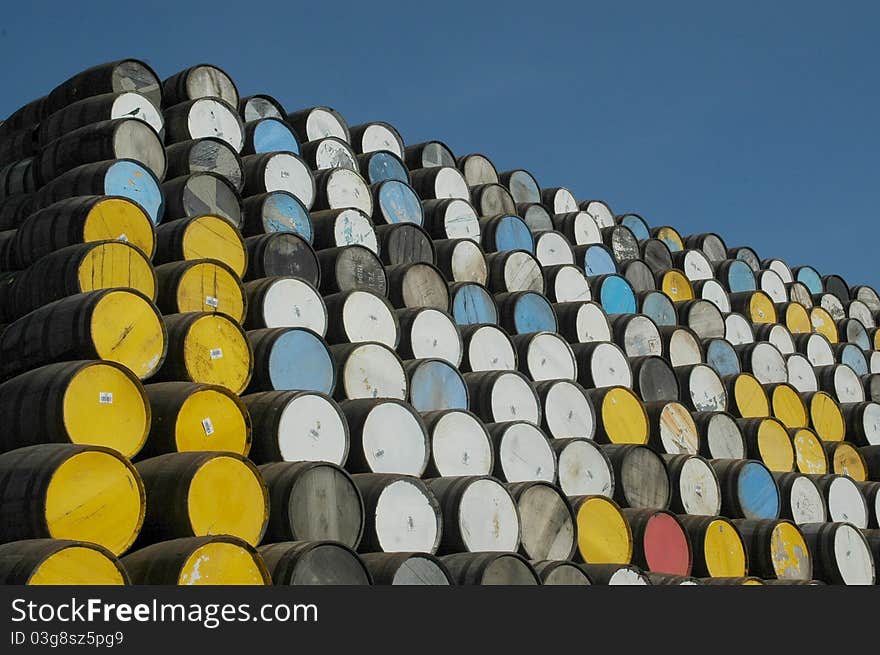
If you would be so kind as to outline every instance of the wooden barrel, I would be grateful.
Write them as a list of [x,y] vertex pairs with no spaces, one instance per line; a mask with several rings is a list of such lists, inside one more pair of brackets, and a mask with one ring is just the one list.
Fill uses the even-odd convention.
[[151,421],[148,440],[140,454],[142,459],[166,453],[208,450],[233,452],[246,457],[251,449],[251,421],[245,406],[237,396],[224,387],[206,384],[187,382],[166,382],[146,385],[145,390],[150,403]]
[[360,245],[351,245],[343,247],[319,250],[317,257],[320,268],[321,292],[325,295],[359,289],[369,291],[384,296],[388,295],[388,277],[379,257],[369,249]]
[[156,228],[156,251],[152,261],[157,265],[178,261],[209,259],[222,262],[231,268],[239,277],[243,276],[247,267],[247,252],[241,233],[225,218],[208,214],[189,218],[184,218],[164,223]]
[[[575,264],[575,257],[570,242],[562,233],[552,230],[552,224],[549,224],[549,216],[541,205],[532,205],[526,210],[519,210],[526,214],[524,218],[535,236],[535,255],[542,266],[546,267],[565,264],[575,266],[584,276],[583,269]],[[538,226],[535,218],[530,216],[536,213],[540,218],[546,216],[546,220],[549,226]],[[530,208],[540,208],[538,212]]]
[[487,423],[486,427],[493,445],[495,455],[494,462],[493,475],[504,482],[543,481],[552,483],[556,481],[558,464],[554,452],[546,435],[534,424],[524,421],[509,421],[502,423]]
[[[264,117],[245,123],[244,127],[243,144],[240,152],[244,155],[284,151],[299,153],[300,145],[292,130],[283,119],[275,117]],[[349,153],[350,157],[349,161],[351,166],[356,166],[353,153]]]
[[672,494],[669,473],[663,459],[648,447],[634,444],[604,445],[603,450],[611,462],[615,472],[615,483],[614,500],[623,507],[638,509],[665,509],[669,507]]
[[699,436],[700,449],[699,454],[709,459],[744,459],[746,455],[746,444],[740,428],[732,415],[726,412],[693,412],[692,416]]
[[436,258],[436,264],[448,281],[455,283],[470,282],[485,285],[488,281],[488,268],[482,248],[475,242],[467,238],[460,239],[442,239],[433,241]]
[[43,257],[15,278],[8,299],[9,305],[6,316],[10,319],[18,318],[54,301],[73,295],[97,290],[115,288],[130,288],[138,291],[151,300],[156,297],[156,276],[148,258],[140,249],[125,242],[117,241],[105,241],[68,246]]
[[479,244],[481,235],[481,227],[476,210],[467,200],[456,198],[444,198],[422,201],[425,228],[434,239],[448,240],[469,239]]
[[375,230],[379,243],[380,256],[384,264],[391,266],[421,263],[434,264],[435,256],[433,243],[425,230],[414,223],[400,223],[392,225],[380,225]]
[[359,550],[363,552],[424,552],[435,554],[440,546],[443,522],[439,504],[435,496],[426,484],[417,478],[405,475],[382,473],[362,473],[351,476],[363,497],[365,508],[365,531]]
[[14,230],[20,226],[31,214],[34,210],[34,200],[35,194],[30,193],[14,196],[0,201],[0,226],[4,230]]
[[592,584],[586,572],[580,567],[572,562],[553,560],[546,560],[531,562],[539,576],[543,585],[576,586],[583,586]]
[[766,341],[777,348],[784,355],[793,354],[796,350],[793,334],[784,324],[759,324],[755,326],[755,337],[757,341]]
[[214,97],[221,98],[231,105],[237,107],[239,103],[239,94],[235,85],[230,76],[218,67],[207,64],[200,64],[182,70],[163,80],[162,85],[166,107],[188,100],[206,97]]
[[130,585],[129,575],[114,554],[102,546],[87,542],[62,539],[27,539],[0,545],[0,584],[37,586],[42,585]]
[[[576,263],[584,269],[586,275],[590,278],[607,275],[614,275],[620,272],[616,261],[610,248],[600,243],[594,243],[592,244],[574,246],[573,249]],[[612,312],[615,313],[624,313],[622,312]]]
[[823,441],[842,441],[846,434],[846,423],[842,412],[836,401],[827,393],[820,391],[814,393],[802,394],[802,398],[808,405],[810,417],[810,426]]
[[810,318],[814,332],[823,335],[831,343],[837,343],[839,340],[839,335],[832,314],[823,307],[816,306],[810,309]]
[[812,580],[813,571],[811,555],[803,535],[793,522],[786,520],[763,519],[755,520],[739,520],[734,521],[747,547],[749,554],[750,571],[764,579]]
[[663,343],[663,350],[667,357],[670,364],[675,367],[694,365],[702,363],[704,359],[703,347],[699,338],[689,327],[671,325],[667,326],[659,325],[658,329]]
[[516,204],[510,192],[502,185],[495,183],[482,183],[484,184],[469,185],[470,189],[472,202],[481,216],[490,216],[498,214],[516,214]]
[[566,379],[551,379],[536,383],[535,387],[541,402],[541,427],[553,438],[580,438],[591,439],[595,436],[596,426],[595,409],[585,389],[573,381]]
[[339,466],[328,462],[275,462],[262,465],[258,468],[268,489],[270,512],[264,541],[268,543],[288,541],[317,541],[330,540],[341,543],[351,548],[357,548],[363,536],[364,526],[364,504],[359,491],[351,476]]
[[872,529],[877,529],[880,524],[880,482],[874,481],[870,482],[861,482],[857,484],[869,506],[869,520],[868,527]]
[[544,205],[555,214],[560,214],[578,210],[578,202],[573,194],[569,189],[562,187],[553,187],[551,188],[541,188],[541,200]]
[[560,489],[551,483],[535,481],[508,484],[508,489],[516,502],[521,524],[522,535],[519,552],[531,560],[567,560],[573,557],[577,544],[577,533],[574,513],[566,497]]
[[84,98],[54,112],[39,123],[36,127],[36,136],[39,143],[45,145],[79,128],[104,121],[129,117],[133,117],[150,125],[161,138],[164,134],[164,121],[158,107],[143,94],[132,90],[123,90],[116,92],[109,92]]
[[319,249],[328,248],[337,248],[352,245],[361,245],[376,253],[380,251],[377,234],[370,218],[359,209],[347,208],[331,210],[317,211],[311,213],[311,222],[314,234],[314,246]]
[[214,535],[208,536],[181,538],[160,542],[132,552],[121,560],[134,584],[157,585],[270,585],[272,581],[264,562],[252,545],[232,535]]
[[558,332],[571,343],[609,342],[612,338],[610,324],[607,315],[601,306],[594,302],[568,302],[564,303],[555,303],[553,307],[558,319]]
[[613,500],[601,495],[584,495],[568,497],[576,519],[578,545],[575,557],[579,561],[594,565],[609,564],[627,564],[631,561],[633,553],[633,537],[631,529],[619,506]]
[[690,576],[693,558],[690,540],[681,523],[675,515],[665,510],[649,509],[623,509],[622,512],[630,526],[633,537],[633,563],[645,570],[672,575]]
[[640,252],[640,257],[656,276],[663,274],[664,272],[673,268],[673,264],[672,255],[667,245],[659,239],[650,238],[640,242],[639,248]]
[[469,186],[473,186],[481,184],[489,184],[499,182],[499,177],[498,172],[495,166],[487,156],[482,154],[470,154],[457,158],[457,166],[462,172]]
[[171,179],[188,176],[194,173],[203,172],[211,172],[219,175],[225,179],[240,193],[244,187],[244,172],[242,160],[234,148],[225,141],[216,137],[205,137],[199,139],[179,142],[166,147],[166,178]]
[[219,97],[200,97],[195,99],[185,100],[172,105],[167,105],[163,112],[165,123],[165,142],[170,144],[207,137],[216,137],[228,143],[237,153],[241,153],[244,143],[244,124],[231,103]]
[[763,291],[758,290],[730,294],[730,300],[733,311],[738,312],[746,316],[753,323],[760,324],[765,323],[772,324],[778,322],[778,317],[775,306],[771,297]]
[[164,219],[169,221],[182,218],[188,218],[208,214],[225,218],[236,228],[241,227],[243,212],[242,201],[235,187],[223,177],[213,172],[197,172],[184,177],[175,178],[162,184],[162,192],[166,202]]
[[724,337],[725,327],[723,316],[717,306],[706,300],[693,300],[675,302],[679,323],[692,329],[701,339],[718,338]]
[[735,312],[730,312],[725,318],[725,338],[734,345],[749,343],[754,342],[754,331],[751,321],[745,316]]
[[454,198],[471,201],[469,188],[462,174],[452,165],[433,165],[429,167],[414,168],[407,163],[409,167],[412,186],[422,200]]
[[649,434],[649,423],[647,414],[643,404],[636,394],[626,387],[620,386],[612,386],[599,389],[587,389],[588,395],[596,409],[596,441],[602,443],[627,443],[644,444],[648,442]]
[[685,245],[689,248],[694,248],[698,249],[703,253],[712,261],[723,261],[727,256],[727,248],[723,240],[718,234],[712,233],[703,233],[686,236],[684,240]]
[[331,353],[337,366],[337,383],[335,394],[336,399],[389,398],[406,399],[408,392],[407,378],[400,358],[390,347],[378,342],[363,342],[355,344],[341,344],[331,347]]
[[277,232],[293,232],[301,236],[311,243],[313,239],[313,229],[311,219],[308,212],[302,202],[287,191],[274,191],[263,194],[257,194],[248,198],[243,201],[243,219],[242,232],[247,236],[253,236],[266,233]]
[[292,152],[277,152],[249,155],[242,158],[244,181],[243,193],[244,197],[276,191],[286,191],[301,201],[308,210],[312,209],[316,195],[316,186],[313,174],[304,160]]
[[825,501],[828,512],[828,520],[832,522],[847,522],[858,528],[867,528],[869,521],[869,508],[866,500],[857,484],[847,476],[837,474],[819,475],[810,476],[821,492]]
[[702,364],[691,364],[693,365],[677,366],[675,370],[681,391],[680,395],[682,402],[695,411],[699,412],[726,411],[728,406],[728,395],[724,383],[719,375],[709,366]]
[[[451,311],[456,323],[460,326],[478,324],[497,324],[499,319],[499,309],[495,299],[483,285],[475,282],[457,282],[449,285],[449,292],[451,300]],[[540,321],[541,314],[535,318]]]
[[788,382],[800,393],[818,392],[818,382],[812,365],[807,358],[799,353],[794,353],[786,357],[786,366],[788,374]]
[[857,446],[880,445],[880,404],[872,400],[859,403],[840,403],[840,409],[846,422],[846,439]]
[[107,93],[126,91],[135,91],[146,96],[156,108],[162,105],[163,93],[158,76],[145,62],[134,59],[124,59],[94,66],[78,73],[53,89],[45,99],[41,113],[46,116],[84,98]]
[[587,211],[577,211],[554,214],[545,209],[549,213],[553,214],[551,219],[553,228],[563,234],[572,245],[585,245],[602,243],[602,234],[593,217]]
[[828,459],[830,471],[836,474],[847,476],[855,481],[868,481],[868,473],[867,464],[857,448],[848,442],[832,442],[822,444]]
[[714,275],[729,293],[740,293],[753,291],[757,290],[757,285],[755,277],[755,270],[752,269],[747,262],[741,259],[726,259],[713,263]]
[[369,216],[373,216],[374,205],[373,198],[368,185],[358,172],[343,168],[318,171],[315,175],[316,194],[314,208],[320,210],[351,208],[358,209]]
[[296,327],[307,328],[324,337],[328,327],[328,312],[323,299],[315,287],[300,278],[293,276],[272,276],[248,282],[243,286],[247,300],[247,311],[244,324],[247,329],[286,327]]
[[440,558],[449,571],[452,577],[457,585],[479,585],[483,586],[498,585],[510,586],[517,585],[540,585],[541,581],[536,571],[526,559],[517,553],[507,552],[482,552],[478,553],[458,553],[444,556]]
[[4,380],[36,367],[55,362],[89,359],[101,359],[116,362],[125,366],[141,379],[148,378],[158,370],[166,356],[166,332],[157,309],[146,297],[136,291],[123,289],[106,289],[68,297],[45,305],[7,326],[0,337],[0,369]]
[[489,269],[489,288],[494,292],[499,293],[523,291],[535,291],[539,293],[544,293],[544,279],[541,266],[537,259],[527,251],[521,250],[509,250],[501,252],[493,252],[487,255],[486,259]]
[[815,432],[807,428],[788,429],[794,448],[796,469],[802,473],[813,474],[824,474],[828,472],[828,458],[824,449],[823,444]]
[[[860,377],[869,373],[869,363],[864,350],[854,343],[847,343],[845,344],[839,344],[834,347],[835,352],[838,356],[838,360],[841,364],[849,367]],[[864,391],[859,384],[862,397],[864,398]],[[880,362],[880,358],[876,361]]]
[[810,363],[815,367],[832,365],[836,363],[833,350],[829,341],[824,335],[817,333],[806,335],[795,335],[794,339],[797,351],[806,356]]
[[715,338],[704,341],[706,359],[706,363],[712,368],[721,376],[732,375],[736,375],[742,372],[740,360],[738,355],[733,345],[724,338]]
[[797,526],[806,523],[824,523],[827,519],[827,510],[824,498],[816,483],[810,477],[797,473],[774,473],[773,475],[780,492],[781,506],[780,518],[791,519]]
[[137,247],[149,257],[153,255],[156,245],[156,236],[150,218],[140,206],[128,199],[120,196],[87,196],[61,201],[33,214],[18,227],[11,246],[13,263],[17,269],[26,268],[48,254],[72,245],[111,240],[123,240]]
[[439,411],[449,409],[467,410],[469,403],[468,390],[463,378],[455,366],[443,359],[432,358],[430,359],[412,359],[404,362],[404,369],[407,375],[409,391],[409,402],[417,412]]
[[488,423],[496,423],[510,421],[527,421],[539,426],[541,419],[541,403],[534,386],[524,375],[515,371],[492,370],[488,371],[465,373],[463,377],[468,387],[471,410],[484,421]]
[[657,275],[658,283],[661,291],[666,295],[674,302],[693,300],[695,296],[692,284],[682,271],[673,268]]
[[368,585],[372,583],[372,578],[365,564],[354,551],[343,544],[333,541],[319,541],[290,541],[263,545],[258,550],[272,578],[272,585]]
[[462,337],[463,347],[463,355],[459,368],[463,373],[472,372],[495,371],[517,371],[517,355],[511,339],[503,329],[491,324],[478,324],[459,326],[459,331]]
[[337,404],[328,395],[307,391],[271,391],[243,396],[241,399],[253,424],[253,444],[248,457],[257,464],[280,461],[327,461],[342,466],[347,459],[349,450],[349,432],[346,417]]
[[157,305],[164,315],[189,312],[220,312],[228,315],[238,322],[243,322],[246,310],[246,298],[240,279],[230,267],[218,260],[202,259],[168,263],[156,267],[155,272],[158,282]]
[[438,268],[427,262],[419,262],[385,267],[388,281],[388,296],[393,306],[400,309],[404,308],[431,307],[445,311],[449,310],[450,300],[450,293],[445,279],[442,273]]
[[577,363],[571,347],[561,336],[554,332],[543,331],[526,334],[518,334],[512,337],[512,341],[517,349],[519,366],[520,371],[536,382],[547,380],[575,380],[577,376]]
[[743,370],[750,373],[762,384],[774,384],[787,382],[788,374],[784,356],[777,347],[768,342],[760,341],[752,343],[734,346],[740,356]]
[[589,282],[580,268],[573,264],[567,263],[550,265],[543,265],[543,281],[548,299],[553,303],[590,301],[591,297]]
[[599,389],[619,386],[629,388],[633,386],[633,374],[626,355],[622,349],[614,343],[603,342],[573,343],[571,349],[576,359],[578,382],[588,389]]
[[463,355],[463,341],[452,317],[447,313],[434,308],[414,308],[395,311],[400,327],[400,342],[397,349],[403,359],[420,359],[439,358],[457,367],[461,363]]
[[632,231],[626,226],[621,224],[610,227],[602,228],[602,242],[609,247],[615,260],[619,264],[626,261],[636,260],[640,256],[638,242]]
[[291,276],[298,277],[317,287],[321,280],[321,272],[320,261],[308,241],[299,235],[289,232],[275,232],[245,239],[245,244],[248,254],[248,268],[244,278],[248,281],[267,277],[282,276]]
[[119,118],[90,124],[67,133],[44,146],[35,160],[35,173],[42,185],[81,165],[115,159],[129,159],[139,162],[153,173],[157,180],[164,179],[166,167],[166,157],[161,138],[152,126],[138,118]]
[[700,450],[699,433],[689,410],[682,404],[676,401],[657,401],[645,403],[645,409],[648,415],[649,425],[649,444],[658,453],[695,455]]
[[251,393],[278,390],[291,390],[314,391],[332,395],[336,384],[336,368],[327,343],[317,334],[306,328],[267,328],[247,332],[247,339],[253,354],[253,374],[247,389]]
[[680,455],[663,455],[669,474],[672,494],[670,508],[677,514],[716,516],[721,513],[721,490],[718,479],[711,465],[700,456],[687,454]]
[[869,544],[862,533],[852,525],[845,523],[832,522],[801,525],[801,529],[812,557],[815,577],[830,584],[859,585],[873,585],[876,581],[876,566]]
[[347,419],[350,432],[351,449],[347,465],[349,471],[357,473],[374,473],[410,475],[420,477],[426,469],[430,454],[430,446],[427,429],[420,416],[411,405],[396,399],[386,398],[372,399],[342,400],[340,406]]
[[639,241],[645,240],[650,238],[650,229],[645,219],[640,215],[632,213],[620,215],[614,217],[615,223],[628,227]]
[[430,457],[425,472],[425,477],[445,477],[487,475],[491,473],[494,463],[494,453],[488,433],[483,425],[476,416],[466,410],[451,409],[421,413],[430,441]]
[[407,183],[396,180],[387,180],[371,185],[370,190],[372,194],[372,219],[377,224],[388,224],[411,223],[422,225],[424,221],[424,212],[418,195]]
[[289,124],[293,127],[298,139],[302,142],[311,141],[332,136],[339,138],[346,142],[351,142],[351,137],[348,124],[339,112],[332,108],[324,106],[316,106],[288,113],[286,117]]
[[127,368],[110,361],[74,361],[47,365],[24,373],[0,385],[0,423],[4,426],[0,441],[0,450],[4,452],[40,443],[68,443],[102,446],[114,449],[128,458],[135,456],[145,444],[150,424],[151,408],[141,383]]
[[17,449],[0,455],[0,538],[2,542],[42,538],[63,539],[95,543],[118,555],[126,551],[135,540],[144,522],[145,508],[144,486],[138,473],[125,457],[106,447],[65,444],[41,444]]
[[[0,126],[0,133],[5,137],[10,134],[25,128],[32,128],[37,125],[40,121],[49,115],[49,111],[47,105],[48,96],[42,96],[18,108],[16,111],[12,112]],[[155,105],[159,106],[160,102]]]
[[741,246],[739,247],[729,248],[727,252],[728,257],[729,257],[742,261],[748,265],[753,272],[758,272],[761,268],[761,259],[752,248],[745,246]]
[[369,291],[353,290],[326,296],[324,300],[328,313],[334,319],[328,323],[327,341],[335,344],[374,341],[396,348],[401,338],[400,322],[391,304],[384,297]]
[[394,155],[398,160],[404,156],[404,142],[396,128],[385,122],[377,121],[358,125],[350,127],[351,143],[356,152],[365,154],[372,153],[385,153]]
[[866,400],[870,400],[876,402],[880,402],[880,373],[873,373],[861,377],[863,385],[865,390]]
[[518,170],[506,171],[499,173],[499,181],[509,189],[514,198],[517,203],[542,203],[540,187],[532,174],[525,170],[520,169]]
[[592,440],[580,438],[556,438],[551,440],[551,447],[556,454],[558,462],[558,485],[566,496],[599,495],[612,498],[614,486],[614,471],[607,456]]
[[857,403],[865,401],[864,389],[858,374],[851,368],[844,364],[835,364],[828,366],[816,366],[815,371],[819,384],[819,388],[827,393],[838,403]]
[[714,469],[722,489],[722,515],[733,518],[760,519],[775,519],[779,517],[781,506],[779,490],[769,469],[763,463],[753,460],[714,459],[709,461]]
[[440,559],[427,553],[367,553],[361,556],[362,561],[370,573],[375,585],[454,585],[454,580],[446,567]]
[[443,536],[440,548],[442,553],[509,551],[514,552],[519,548],[521,533],[520,515],[516,503],[508,489],[496,479],[486,476],[439,477],[425,482],[439,503],[443,520]]
[[581,564],[581,568],[589,575],[594,585],[617,586],[644,586],[653,584],[648,575],[636,566],[612,564]]
[[731,520],[720,516],[703,516],[679,515],[678,519],[688,535],[692,545],[693,559],[692,574],[699,577],[724,578],[739,578],[746,575],[748,568],[748,552],[740,532]]
[[737,421],[744,436],[747,446],[747,454],[749,458],[762,461],[769,470],[776,472],[789,472],[794,470],[795,454],[792,439],[785,427],[777,418],[755,418],[753,419],[738,419]]
[[729,409],[734,416],[746,419],[768,417],[770,413],[770,401],[764,388],[758,379],[750,373],[741,373],[734,376],[724,376],[723,380],[726,386]]
[[267,488],[256,466],[243,456],[231,452],[202,451],[169,453],[140,461],[136,465],[146,490],[146,515],[138,543],[142,546],[170,539],[218,534],[227,534],[241,538],[253,546],[259,543],[265,533],[269,515],[269,497]]

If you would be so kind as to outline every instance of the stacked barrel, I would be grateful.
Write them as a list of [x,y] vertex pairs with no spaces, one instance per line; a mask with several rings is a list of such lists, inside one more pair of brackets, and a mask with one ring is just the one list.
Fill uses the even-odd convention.
[[288,110],[266,93],[241,98],[234,80],[214,65],[194,65],[163,80],[141,60],[123,60],[87,69],[11,115],[0,127],[0,491],[0,580],[10,584],[875,584],[880,552],[880,301],[876,290],[726,244],[717,233],[686,235],[633,214],[616,214],[601,200],[579,200],[564,187],[542,187],[526,169],[499,172],[484,154],[457,156],[440,140],[410,145],[385,121],[351,125],[331,107]]

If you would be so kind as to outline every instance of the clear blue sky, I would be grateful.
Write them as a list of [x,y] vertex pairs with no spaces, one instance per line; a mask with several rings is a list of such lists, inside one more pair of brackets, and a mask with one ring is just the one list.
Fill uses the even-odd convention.
[[263,2],[159,2],[7,3],[0,15],[0,61],[4,62],[0,115],[6,115],[79,70],[101,62],[129,56],[147,60],[163,78],[196,62],[215,63],[231,74],[243,95],[264,92],[278,97],[290,111],[319,103],[336,107],[351,124],[382,119],[395,125],[409,144],[433,138],[445,141],[457,155],[484,152],[501,170],[522,167],[531,171],[542,186],[567,186],[580,198],[604,198],[615,212],[640,212],[652,225],[671,224],[685,234],[715,230],[731,245],[750,245],[763,257],[777,257],[880,288],[877,230],[880,202],[880,87],[878,83],[880,3],[872,2],[593,2],[460,2],[449,0],[396,3],[323,1]]

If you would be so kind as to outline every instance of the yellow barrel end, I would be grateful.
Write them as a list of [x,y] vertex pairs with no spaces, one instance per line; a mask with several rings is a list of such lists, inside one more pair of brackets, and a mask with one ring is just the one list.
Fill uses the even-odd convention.
[[728,521],[716,520],[711,522],[706,530],[703,542],[704,553],[707,570],[711,577],[723,578],[728,577],[741,577],[746,575],[747,569],[746,552],[741,537],[735,528]]
[[138,290],[153,301],[156,295],[156,281],[150,262],[143,253],[120,242],[108,242],[93,247],[80,263],[77,274],[79,289],[83,292],[112,288],[130,288]]
[[83,236],[85,242],[108,241],[125,241],[140,248],[150,259],[155,252],[155,233],[153,225],[148,215],[138,204],[123,198],[108,197],[96,202],[85,219]]
[[578,550],[585,562],[593,564],[611,563],[616,564],[628,564],[632,561],[633,539],[629,525],[619,508],[608,499],[598,495],[585,499],[578,509],[576,519],[578,531]]
[[770,404],[766,393],[758,380],[750,374],[739,374],[734,383],[734,398],[742,418],[761,418],[770,416]]
[[54,553],[41,562],[34,570],[27,583],[29,585],[95,585],[114,586],[127,584],[118,565],[98,549],[84,546],[70,546]]
[[182,567],[178,581],[178,585],[268,585],[269,581],[265,566],[249,551],[237,544],[225,542],[212,542],[199,547],[190,555]]
[[203,311],[224,312],[240,323],[244,319],[245,305],[243,291],[239,280],[227,269],[212,262],[205,261],[192,266],[180,278],[177,288],[177,306],[181,313]]
[[190,326],[184,341],[184,363],[193,381],[219,385],[239,394],[245,389],[250,379],[252,370],[252,355],[247,341],[240,328],[228,318],[220,315],[206,315],[199,318]]
[[843,415],[838,405],[830,395],[824,392],[817,392],[811,397],[809,410],[812,427],[822,441],[842,441],[846,433],[846,427]]
[[94,308],[91,320],[91,332],[92,340],[99,358],[116,362],[130,369],[141,379],[145,379],[154,373],[160,366],[164,357],[166,347],[164,327],[155,307],[143,297],[134,293],[120,290],[109,292],[100,299]]
[[777,312],[774,304],[770,296],[761,291],[755,291],[752,295],[749,302],[749,317],[753,323],[762,324],[774,324],[778,322]]
[[792,428],[807,427],[809,420],[806,405],[793,387],[786,385],[779,385],[773,389],[771,397],[773,416],[780,420],[788,428]]
[[646,444],[649,436],[649,426],[646,412],[643,405],[636,394],[628,389],[622,387],[610,390],[603,399],[601,408],[603,423],[609,441],[618,444]]
[[816,306],[810,310],[810,318],[813,330],[815,332],[823,335],[833,344],[839,342],[839,336],[837,328],[833,318],[828,311],[821,307]]
[[242,411],[233,398],[214,389],[202,389],[192,394],[185,400],[178,413],[175,428],[175,438],[178,451],[229,451],[246,456],[250,450],[251,440],[250,428]]
[[695,298],[692,285],[686,276],[680,271],[672,269],[665,272],[662,277],[661,284],[661,288],[662,292],[675,302],[679,301],[692,300]]
[[247,260],[246,252],[241,236],[235,228],[228,220],[212,215],[206,215],[198,218],[189,224],[183,237],[182,248],[185,260],[206,259],[215,259],[227,264],[237,275],[243,276],[246,270]]
[[757,437],[759,453],[762,461],[771,471],[780,472],[789,472],[793,470],[795,458],[794,448],[790,437],[784,426],[776,420],[766,419],[759,425]]
[[812,430],[805,428],[801,428],[796,430],[792,440],[795,450],[797,470],[801,473],[808,474],[826,474],[828,467],[827,458],[821,442]]

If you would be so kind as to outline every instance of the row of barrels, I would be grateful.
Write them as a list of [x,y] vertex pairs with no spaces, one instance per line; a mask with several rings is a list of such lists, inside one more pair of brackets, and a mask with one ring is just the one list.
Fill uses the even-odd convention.
[[[758,577],[809,581],[815,577],[829,583],[874,584],[879,529],[861,529],[848,522],[778,520],[769,509],[768,489],[777,485],[759,463],[740,460],[712,460],[710,464],[725,490],[725,514],[736,518],[671,513],[644,496],[639,506],[624,508],[602,495],[566,496],[556,485],[536,481],[507,484],[485,475],[427,479],[391,474],[348,474],[330,463],[275,463],[256,467],[245,458],[221,452],[176,453],[143,461],[134,467],[111,449],[75,446],[35,446],[0,455],[2,538],[9,544],[0,560],[8,570],[29,575],[39,572],[40,560],[13,544],[41,544],[44,558],[49,543],[62,541],[95,544],[118,556],[131,549],[126,558],[158,576],[182,575],[180,570],[161,570],[171,563],[179,568],[190,553],[181,553],[181,547],[207,543],[214,534],[230,535],[254,547],[261,543],[282,555],[291,542],[332,541],[363,553],[520,553],[531,561],[578,561],[590,564],[634,564],[651,572],[677,576],[743,578],[750,572]],[[622,478],[652,475],[634,449],[610,449],[610,458],[620,462]],[[629,487],[645,495],[657,490],[638,480]],[[238,571],[229,554],[217,564]],[[85,577],[101,566],[73,572]],[[332,498],[332,503],[315,504],[315,497]],[[145,578],[155,584],[177,580]]]

